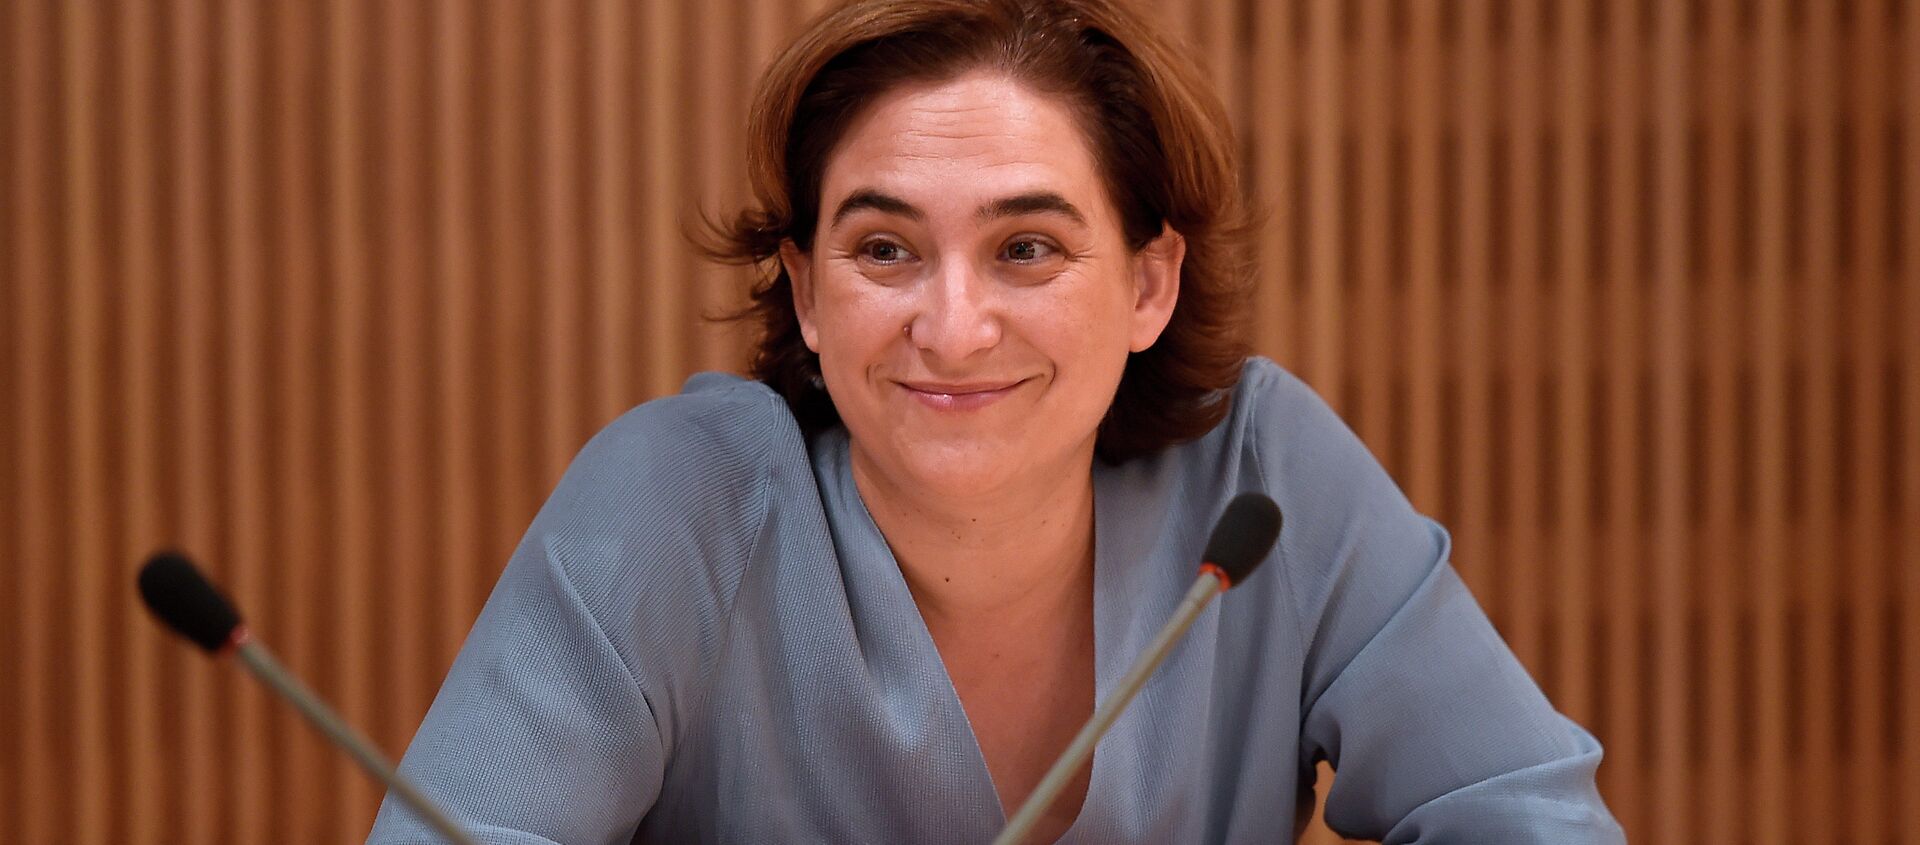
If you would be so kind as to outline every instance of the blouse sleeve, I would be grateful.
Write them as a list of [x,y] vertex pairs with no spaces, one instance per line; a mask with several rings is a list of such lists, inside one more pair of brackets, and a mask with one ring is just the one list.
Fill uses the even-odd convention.
[[[727,404],[682,396],[643,405],[596,436],[574,461],[508,563],[399,766],[479,841],[493,843],[607,843],[628,841],[659,796],[675,742],[675,715],[696,704],[717,649],[725,612],[765,514],[764,462],[750,435],[757,416]],[[391,794],[375,820],[369,843],[437,843],[441,839]]]
[[1554,709],[1503,641],[1449,563],[1449,535],[1434,522],[1418,514],[1361,442],[1306,385],[1270,364],[1254,387],[1263,390],[1256,440],[1261,471],[1287,514],[1280,552],[1307,651],[1302,693],[1301,767],[1309,778],[1315,761],[1325,758],[1337,772],[1324,810],[1329,827],[1346,837],[1392,842],[1613,843],[1625,841],[1594,786],[1602,749],[1592,736]]

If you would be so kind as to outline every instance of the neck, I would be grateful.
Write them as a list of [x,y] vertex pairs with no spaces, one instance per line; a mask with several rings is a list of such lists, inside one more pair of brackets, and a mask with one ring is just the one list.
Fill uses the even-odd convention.
[[870,468],[855,449],[852,463],[854,482],[895,557],[924,617],[930,620],[996,618],[1011,622],[1031,615],[1048,613],[1064,602],[1078,602],[1092,585],[1094,523],[1091,452],[1068,471],[1030,472],[1017,482],[983,494],[961,498],[927,492],[923,486],[896,483]]

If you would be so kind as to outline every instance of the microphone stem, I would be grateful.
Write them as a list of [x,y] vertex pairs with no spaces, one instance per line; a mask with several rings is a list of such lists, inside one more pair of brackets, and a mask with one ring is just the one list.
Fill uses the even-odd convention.
[[368,739],[347,724],[295,677],[284,669],[265,647],[254,641],[249,640],[238,645],[235,651],[242,664],[261,681],[274,689],[298,709],[308,722],[349,753],[364,770],[390,788],[418,815],[449,841],[458,845],[475,845],[472,839],[453,822],[450,817],[409,781],[399,776],[395,768]]
[[1172,616],[1095,712],[994,841],[994,845],[1016,845],[1023,840],[1091,754],[1100,739],[1182,637],[1211,599],[1227,588],[1226,582],[1210,571],[1202,571]]

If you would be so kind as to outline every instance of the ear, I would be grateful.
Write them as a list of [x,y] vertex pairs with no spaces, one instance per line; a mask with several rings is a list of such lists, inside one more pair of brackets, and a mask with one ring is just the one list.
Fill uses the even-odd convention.
[[817,328],[813,320],[814,291],[810,275],[811,265],[809,255],[800,251],[792,239],[782,241],[778,257],[790,280],[795,311],[800,325],[803,340],[809,349],[815,353],[819,352]]
[[1179,295],[1181,269],[1185,253],[1184,236],[1163,224],[1163,232],[1132,257],[1132,271],[1135,283],[1135,300],[1132,318],[1130,351],[1142,352],[1154,344],[1169,322]]

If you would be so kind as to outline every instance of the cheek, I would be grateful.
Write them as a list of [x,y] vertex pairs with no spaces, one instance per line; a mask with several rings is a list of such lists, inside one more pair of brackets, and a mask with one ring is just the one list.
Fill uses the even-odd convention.
[[1071,296],[1054,296],[1027,309],[1029,336],[1044,339],[1038,344],[1065,369],[1081,370],[1083,375],[1117,374],[1124,365],[1131,342],[1131,301],[1113,294],[1114,281],[1104,278],[1084,281],[1073,290]]
[[829,278],[816,291],[812,318],[817,332],[817,352],[821,355],[823,368],[845,372],[863,369],[888,350],[888,346],[899,338],[910,308],[900,292],[874,285]]

